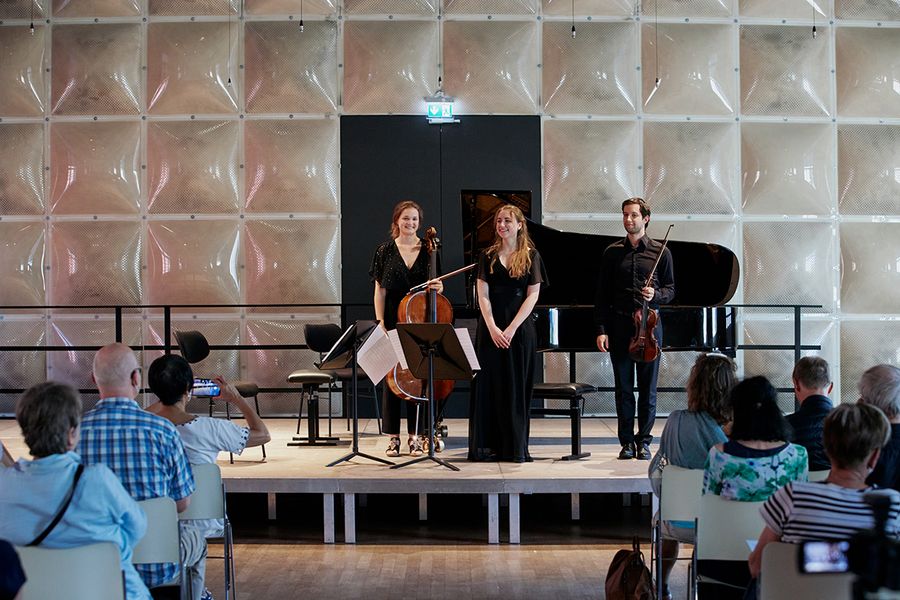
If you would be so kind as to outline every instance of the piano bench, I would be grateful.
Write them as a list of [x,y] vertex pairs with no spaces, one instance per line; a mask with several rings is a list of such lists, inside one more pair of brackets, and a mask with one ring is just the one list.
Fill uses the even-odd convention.
[[569,408],[530,408],[530,414],[538,416],[549,415],[569,415],[571,424],[571,454],[561,457],[562,460],[575,460],[589,457],[591,452],[581,452],[581,411],[584,394],[595,392],[597,387],[589,384],[563,382],[565,383],[538,383],[534,385],[533,394],[533,399],[569,400]]

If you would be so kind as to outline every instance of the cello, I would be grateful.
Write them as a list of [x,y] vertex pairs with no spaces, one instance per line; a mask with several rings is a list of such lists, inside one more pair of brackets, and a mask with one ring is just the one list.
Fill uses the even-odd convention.
[[[649,308],[648,302],[644,297],[642,307],[635,310],[633,317],[635,328],[635,334],[629,342],[628,352],[631,359],[636,362],[651,362],[657,359],[660,353],[659,343],[654,334],[659,317],[657,311]],[[643,287],[647,287],[651,284],[662,255],[666,248],[669,234],[674,225],[670,224],[668,228],[658,255]]]
[[[424,285],[415,288],[402,299],[398,307],[397,323],[453,323],[453,308],[449,300],[442,294]],[[399,363],[387,374],[386,380],[389,387],[394,394],[402,399],[413,402],[420,403],[428,401],[426,394],[428,381],[415,378],[408,369],[403,369]],[[422,246],[429,254],[429,263],[428,276],[430,281],[435,278],[437,255],[440,242],[435,227],[429,227],[426,231]],[[440,401],[446,398],[453,389],[454,380],[434,380],[434,401]],[[442,449],[442,440],[435,449]]]

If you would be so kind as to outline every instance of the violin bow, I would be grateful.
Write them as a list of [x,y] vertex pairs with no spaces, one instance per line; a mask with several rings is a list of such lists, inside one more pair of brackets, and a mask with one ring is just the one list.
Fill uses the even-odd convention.
[[670,224],[665,235],[663,240],[662,245],[654,264],[649,274],[644,287],[647,287],[651,284],[653,275],[654,275],[660,261],[662,254],[666,248],[667,244],[668,237],[670,232],[674,226],[674,224]]
[[[449,278],[459,274],[470,270],[476,267],[476,263],[474,263],[469,265],[455,270],[451,272],[436,278],[430,281],[442,281]],[[409,292],[415,292],[428,286],[428,281],[410,288]]]

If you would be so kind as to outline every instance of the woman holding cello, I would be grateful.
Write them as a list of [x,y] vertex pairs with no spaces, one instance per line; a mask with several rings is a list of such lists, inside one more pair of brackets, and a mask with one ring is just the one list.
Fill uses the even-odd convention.
[[[375,252],[369,274],[374,282],[374,305],[376,318],[385,330],[396,328],[398,308],[411,287],[428,282],[429,255],[417,233],[424,215],[421,207],[415,201],[405,200],[397,204],[393,210],[390,235],[390,240],[378,246]],[[400,425],[401,400],[386,384],[384,388],[382,417],[383,431],[389,438],[386,455],[390,457],[398,457],[401,452]],[[409,454],[419,456],[423,452],[425,421],[424,412],[420,408],[418,418],[415,405],[407,405],[407,428]],[[442,282],[436,280],[430,287],[440,292],[443,288]]]
[[477,295],[481,317],[478,324],[476,344],[481,370],[476,378],[470,411],[468,460],[473,461],[496,460],[518,462],[531,462],[528,450],[529,424],[529,405],[531,401],[535,366],[536,334],[531,314],[537,302],[540,289],[549,282],[540,257],[529,237],[525,218],[520,209],[512,205],[503,205],[495,212],[495,239],[479,259],[477,275]]

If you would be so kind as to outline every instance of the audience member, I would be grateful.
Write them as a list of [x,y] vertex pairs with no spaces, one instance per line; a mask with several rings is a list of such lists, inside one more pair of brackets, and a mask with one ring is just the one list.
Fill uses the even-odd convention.
[[819,357],[803,357],[796,363],[792,375],[795,396],[799,406],[798,410],[786,417],[794,432],[793,442],[802,446],[808,451],[809,471],[824,471],[830,469],[830,464],[824,450],[823,441],[823,421],[834,406],[828,396],[833,388],[827,361]]
[[[655,492],[659,495],[658,477],[654,477],[654,472],[660,472],[665,464],[673,465],[689,469],[703,469],[710,448],[717,444],[726,442],[727,438],[721,427],[731,420],[729,394],[736,382],[736,368],[732,359],[720,354],[703,354],[698,357],[690,372],[686,386],[687,400],[687,409],[670,413],[660,439],[660,446],[651,464],[650,473]],[[664,598],[672,598],[668,586],[669,576],[679,552],[679,542],[694,543],[694,523],[663,521],[661,547],[663,556],[662,571]]]
[[872,485],[900,490],[900,368],[891,365],[881,364],[868,369],[862,376],[859,383],[860,398],[859,402],[876,407],[884,413],[890,423],[891,431],[889,440],[882,450],[880,459],[866,482]]
[[789,482],[808,479],[807,453],[804,447],[789,443],[792,435],[791,428],[777,405],[777,392],[765,377],[759,376],[746,379],[736,385],[731,392],[731,404],[733,419],[729,442],[711,447],[705,467],[703,493],[718,495],[730,500],[745,501],[762,501]]
[[[863,500],[864,493],[872,488],[865,481],[878,461],[882,447],[887,443],[890,433],[889,423],[882,412],[866,405],[841,404],[826,417],[824,424],[824,446],[831,463],[831,471],[824,482],[792,482],[775,492],[760,510],[765,526],[749,559],[749,566],[752,576],[758,577],[761,567],[761,556],[766,545],[774,541],[797,543],[809,540],[836,540],[849,539],[855,532],[874,528],[874,519],[871,507]],[[888,535],[896,538],[900,532],[900,495],[894,495],[886,528]]]
[[[181,440],[174,425],[165,419],[142,410],[135,400],[141,388],[141,369],[133,352],[128,346],[117,343],[102,347],[95,356],[93,364],[93,379],[99,390],[101,398],[94,409],[85,414],[78,449],[86,464],[104,464],[117,474],[125,487],[134,499],[140,501],[157,497],[171,497],[180,512],[186,509],[195,486]],[[203,534],[194,527],[181,526],[181,559],[190,577],[194,600],[198,600],[203,592],[206,544]],[[176,563],[137,565],[138,571],[149,588],[175,581],[179,575]]]
[[[270,440],[268,429],[257,413],[240,395],[233,385],[229,384],[220,377],[214,379],[220,387],[220,398],[238,408],[249,425],[244,428],[228,420],[192,415],[186,411],[186,405],[191,396],[194,378],[190,364],[179,355],[164,355],[153,361],[148,371],[149,389],[161,400],[146,409],[165,418],[174,424],[182,439],[187,457],[191,464],[215,463],[218,453],[224,451],[240,454],[244,448],[262,445]],[[220,521],[195,523],[201,529],[206,537],[221,537],[224,524]]]
[[0,600],[18,600],[22,597],[20,592],[26,581],[26,577],[17,553],[11,544],[4,540],[0,540]]
[[101,464],[82,466],[82,460],[73,450],[78,439],[82,407],[77,391],[67,385],[48,382],[37,385],[26,391],[17,404],[16,417],[33,460],[20,459],[12,468],[0,469],[0,536],[18,546],[39,545],[49,548],[68,548],[106,541],[114,543],[119,548],[128,599],[150,599],[150,594],[131,562],[133,548],[146,532],[147,522],[144,513],[110,469]]

